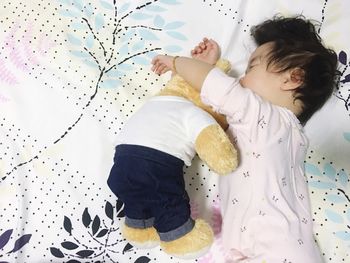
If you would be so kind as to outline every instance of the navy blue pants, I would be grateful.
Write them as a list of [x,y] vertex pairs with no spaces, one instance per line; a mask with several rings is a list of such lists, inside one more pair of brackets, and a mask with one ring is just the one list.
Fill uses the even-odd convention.
[[163,241],[170,241],[178,238],[186,234],[192,230],[194,223],[190,216],[190,211],[189,198],[185,188],[185,183],[183,177],[183,168],[184,162],[176,157],[155,149],[142,146],[122,144],[116,147],[114,159],[114,164],[111,170],[107,183],[110,188],[113,192],[124,204],[124,210],[126,217],[125,223],[130,227],[139,228],[145,228],[154,226]]

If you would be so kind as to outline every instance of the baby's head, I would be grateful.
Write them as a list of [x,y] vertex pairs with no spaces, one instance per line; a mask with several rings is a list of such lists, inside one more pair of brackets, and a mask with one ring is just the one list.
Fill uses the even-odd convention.
[[245,75],[240,81],[243,87],[251,89],[265,99],[276,105],[287,107],[295,113],[302,124],[305,124],[310,117],[325,103],[332,93],[335,86],[338,80],[339,72],[337,69],[337,56],[334,51],[325,47],[322,43],[321,39],[316,31],[315,27],[311,22],[300,17],[286,18],[280,17],[276,17],[271,20],[268,20],[252,28],[251,33],[258,47],[251,55]]

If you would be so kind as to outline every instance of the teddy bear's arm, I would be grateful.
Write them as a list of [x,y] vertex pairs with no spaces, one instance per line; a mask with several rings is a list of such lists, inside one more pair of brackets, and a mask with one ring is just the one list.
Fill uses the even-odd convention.
[[230,71],[231,67],[231,65],[229,61],[225,59],[220,59],[216,62],[215,66],[223,71],[223,72],[228,73]]
[[238,161],[237,152],[235,148],[231,142],[222,128],[217,124],[213,124],[203,129],[200,133],[196,139],[195,144],[195,148],[199,156],[212,170],[221,175],[227,174],[233,171],[237,167]]

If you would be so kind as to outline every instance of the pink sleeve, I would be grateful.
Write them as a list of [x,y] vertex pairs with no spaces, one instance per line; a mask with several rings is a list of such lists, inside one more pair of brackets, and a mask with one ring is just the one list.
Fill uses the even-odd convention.
[[201,94],[201,98],[204,103],[211,106],[214,110],[230,117],[240,112],[245,111],[245,109],[248,105],[246,104],[251,104],[250,100],[256,100],[255,95],[248,89],[243,88],[240,84],[238,79],[229,76],[220,70],[215,68],[210,71],[205,80],[202,87]]
[[266,143],[277,138],[281,132],[289,129],[290,123],[296,122],[296,117],[289,110],[276,106],[265,100],[248,88],[243,88],[240,84],[238,80],[229,76],[216,68],[210,71],[203,84],[201,92],[201,98],[204,103],[210,105],[214,110],[227,116],[228,123],[234,126],[244,133],[253,141],[258,141]]

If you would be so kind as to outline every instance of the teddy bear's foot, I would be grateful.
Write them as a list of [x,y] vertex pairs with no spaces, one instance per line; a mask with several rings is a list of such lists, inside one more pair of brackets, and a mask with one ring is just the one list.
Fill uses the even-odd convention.
[[195,221],[195,225],[191,232],[188,233],[184,236],[178,239],[169,242],[161,241],[160,244],[164,252],[176,257],[184,259],[193,259],[198,258],[203,255],[209,250],[211,245],[213,242],[213,232],[211,228],[204,220],[199,219]]
[[122,234],[125,239],[132,245],[135,247],[143,249],[155,248],[154,247],[158,246],[160,241],[159,236],[155,228],[151,227],[143,229],[129,227],[126,225],[124,225],[122,230]]

